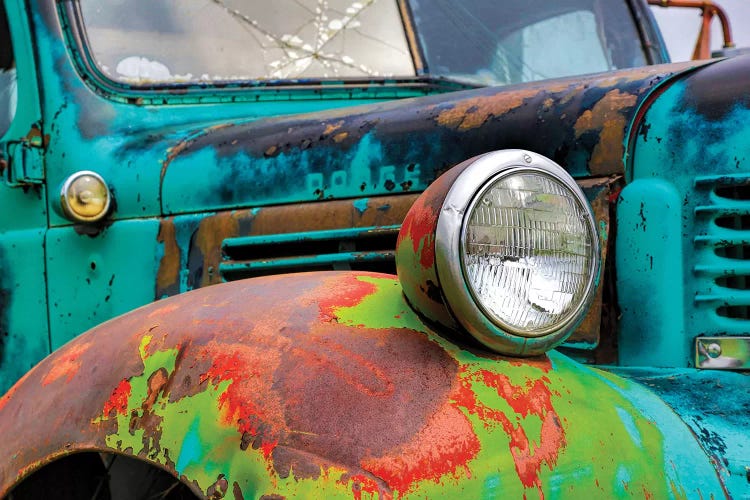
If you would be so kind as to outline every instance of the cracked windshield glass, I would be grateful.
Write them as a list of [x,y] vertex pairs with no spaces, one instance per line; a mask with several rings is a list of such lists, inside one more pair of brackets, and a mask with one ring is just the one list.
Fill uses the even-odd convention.
[[643,65],[646,57],[631,40],[639,36],[626,5],[618,0],[529,0],[525,2],[476,0],[458,2],[450,0],[279,0],[269,1],[230,0],[81,0],[80,7],[91,54],[101,71],[110,79],[133,85],[249,81],[410,78],[423,75],[479,85],[508,84]]

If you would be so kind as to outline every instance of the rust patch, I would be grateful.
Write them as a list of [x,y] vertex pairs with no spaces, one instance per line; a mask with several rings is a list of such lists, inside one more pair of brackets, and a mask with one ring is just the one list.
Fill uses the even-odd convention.
[[233,492],[234,500],[244,500],[244,496],[242,492],[241,488],[237,482],[233,482]]
[[325,128],[323,132],[324,136],[329,136],[338,130],[341,129],[344,124],[344,120],[341,120],[337,122],[332,124],[326,124]]
[[344,141],[348,137],[348,133],[346,132],[342,132],[337,134],[333,137],[334,142],[336,143],[340,143]]
[[373,284],[359,280],[353,275],[345,278],[338,283],[336,290],[332,290],[330,295],[319,301],[320,315],[319,317],[321,321],[328,322],[336,321],[337,318],[334,312],[335,308],[356,306],[367,296],[374,292],[377,288]]
[[[468,477],[472,476],[467,464],[480,452],[481,443],[474,433],[470,423],[462,413],[454,407],[446,404],[437,410],[430,418],[423,429],[418,432],[410,442],[392,450],[386,457],[365,459],[363,463],[363,467],[382,479],[392,488],[402,493],[408,492],[412,485],[424,480],[429,480],[437,483],[446,474],[457,474],[459,470]],[[435,461],[436,455],[442,458]]]
[[150,411],[153,405],[164,389],[167,384],[169,378],[169,374],[165,368],[161,368],[150,375],[148,382],[148,390],[146,399],[143,404],[143,410]]
[[[609,241],[611,237],[610,224],[610,208],[617,198],[612,199],[612,195],[618,191],[622,181],[622,176],[612,176],[612,177],[589,179],[576,181],[587,196],[593,210],[595,222],[597,226],[601,252],[601,277],[595,293],[595,298],[588,312],[576,330],[566,342],[576,348],[596,348],[600,341],[601,332],[604,289],[607,282],[605,271],[607,264]],[[616,332],[604,332],[609,335]],[[610,302],[613,297],[609,297]]]
[[625,113],[635,106],[638,99],[636,95],[621,92],[618,88],[610,91],[589,110],[585,111],[578,119],[574,125],[576,140],[584,134],[592,131],[598,133],[599,139],[593,150],[589,164],[589,169],[593,175],[600,175],[611,170],[610,162],[615,158],[620,159],[624,156],[624,145],[622,140],[628,125]]
[[159,232],[157,238],[157,242],[163,245],[163,255],[161,259],[157,275],[155,298],[160,298],[164,295],[170,295],[169,290],[179,290],[179,283],[180,263],[181,259],[180,250],[176,240],[176,232],[173,218],[166,218],[161,221]]
[[[195,287],[201,283],[212,284],[220,282],[221,278],[217,270],[221,259],[221,245],[224,239],[239,233],[239,214],[235,212],[225,214],[221,217],[210,217],[202,220],[196,233],[190,258],[202,260],[202,271],[199,283],[194,283]],[[200,251],[200,255],[193,255],[196,250]]]
[[206,491],[206,495],[208,499],[214,500],[218,500],[224,498],[228,489],[229,484],[224,474],[220,474],[217,479],[215,483],[210,486]]
[[[541,89],[537,86],[531,86],[514,92],[506,92],[495,95],[485,96],[480,96],[470,99],[459,101],[451,108],[440,112],[436,120],[439,125],[459,130],[466,130],[479,127],[490,118],[504,115],[521,106],[528,100],[537,97]],[[557,86],[545,86],[544,91],[550,93],[562,92],[570,88],[570,84],[565,83]]]
[[[428,341],[424,336],[413,331],[359,330],[334,324],[328,324],[294,341],[297,348],[287,352],[283,358],[281,366],[290,368],[277,370],[274,386],[287,403],[286,416],[289,428],[296,430],[285,439],[287,446],[343,464],[350,468],[379,464],[382,471],[387,471],[389,462],[395,467],[403,443],[413,443],[412,458],[419,461],[418,450],[422,445],[445,457],[434,461],[452,464],[451,470],[462,465],[446,459],[456,451],[423,441],[466,429],[460,426],[451,432],[445,427],[450,419],[435,417],[447,400],[448,391],[457,371],[457,363],[436,344]],[[423,361],[419,373],[404,371],[402,366],[415,366],[417,359]],[[416,463],[412,463],[413,481],[417,481],[420,471]],[[316,398],[299,398],[305,394],[317,394]],[[341,334],[348,340],[344,344]]]

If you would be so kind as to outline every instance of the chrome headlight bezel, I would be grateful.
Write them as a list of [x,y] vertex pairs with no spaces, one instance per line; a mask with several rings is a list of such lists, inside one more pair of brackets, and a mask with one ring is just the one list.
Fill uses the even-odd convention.
[[[586,197],[570,175],[564,169],[545,157],[527,151],[517,150],[505,150],[487,154],[475,160],[454,182],[447,194],[438,220],[435,235],[435,256],[437,271],[445,299],[455,318],[474,337],[488,347],[496,351],[508,354],[527,355],[539,354],[563,342],[572,332],[585,315],[593,301],[599,275],[601,258],[599,240],[593,213]],[[475,295],[469,284],[461,248],[470,214],[486,189],[503,178],[526,172],[530,172],[550,177],[560,183],[572,193],[586,213],[586,224],[591,236],[593,263],[581,302],[559,322],[542,329],[531,332],[512,327],[495,318]]]

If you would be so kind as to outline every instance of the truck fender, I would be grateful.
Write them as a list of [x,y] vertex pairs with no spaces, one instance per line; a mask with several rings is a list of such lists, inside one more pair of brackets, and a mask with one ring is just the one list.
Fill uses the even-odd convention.
[[556,352],[523,360],[492,354],[432,329],[409,308],[396,276],[353,272],[323,272],[263,277],[204,288],[154,303],[98,326],[67,344],[35,367],[0,400],[0,498],[49,462],[79,452],[105,452],[131,456],[166,470],[201,496],[216,498],[233,493],[235,498],[321,497],[520,497],[643,496],[656,498],[725,496],[713,465],[682,421],[657,397],[638,384],[577,363]]

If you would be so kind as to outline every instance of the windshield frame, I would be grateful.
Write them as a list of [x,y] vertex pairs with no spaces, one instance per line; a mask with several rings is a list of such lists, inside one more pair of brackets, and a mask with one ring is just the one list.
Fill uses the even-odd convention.
[[[98,93],[117,101],[135,104],[147,104],[194,103],[232,101],[266,101],[315,98],[320,99],[323,93],[326,99],[389,99],[420,96],[473,88],[481,86],[426,74],[424,52],[415,30],[413,15],[408,0],[396,0],[402,22],[407,43],[417,76],[396,77],[312,78],[280,80],[215,80],[203,82],[155,82],[135,85],[113,79],[104,73],[94,59],[87,36],[79,0],[63,0],[56,3],[68,49],[83,80]],[[651,64],[667,62],[659,34],[651,23],[656,22],[649,17],[650,11],[640,4],[641,0],[623,0],[627,5],[638,32],[647,62]]]

